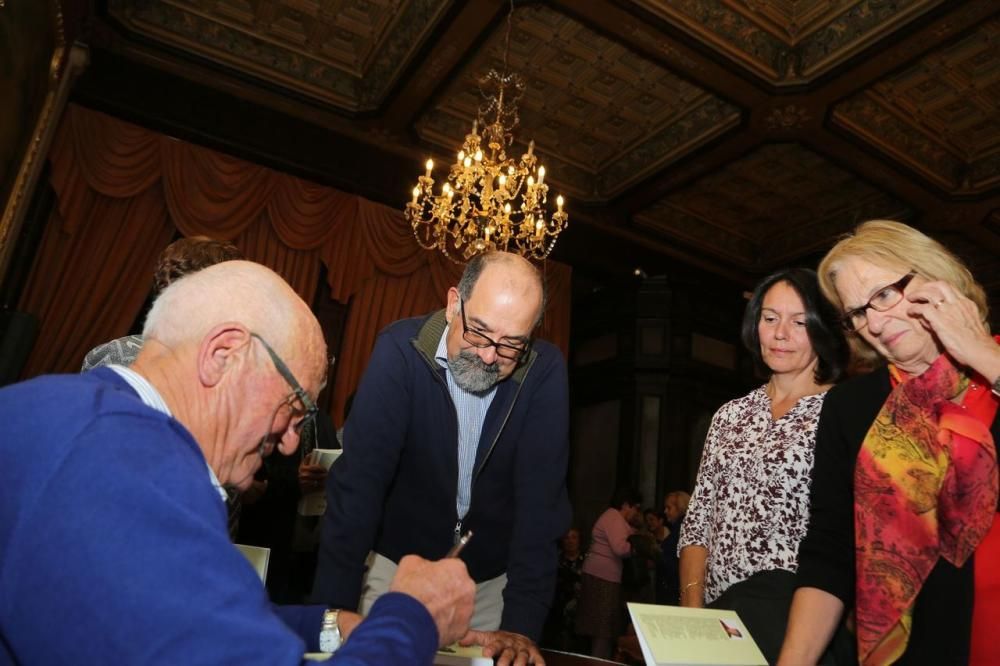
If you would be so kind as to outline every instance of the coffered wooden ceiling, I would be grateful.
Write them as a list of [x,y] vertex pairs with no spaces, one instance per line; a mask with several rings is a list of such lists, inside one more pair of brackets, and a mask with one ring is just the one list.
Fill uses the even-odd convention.
[[[938,236],[971,261],[993,294],[1000,290],[1000,4],[993,0],[553,0],[515,3],[509,63],[528,83],[520,104],[519,153],[533,137],[555,190],[566,193],[572,225],[616,236],[670,258],[681,258],[727,275],[751,278],[782,265],[812,259],[855,223],[878,216],[906,220]],[[359,140],[411,167],[413,181],[427,156],[450,163],[481,102],[476,79],[501,64],[508,4],[497,0],[108,0],[96,3],[91,37],[99,46]],[[385,200],[403,206],[410,183],[385,182]]]

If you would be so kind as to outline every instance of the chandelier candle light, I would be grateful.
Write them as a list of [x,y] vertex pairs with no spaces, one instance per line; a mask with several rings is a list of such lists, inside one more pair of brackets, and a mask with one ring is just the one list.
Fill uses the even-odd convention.
[[546,207],[548,191],[545,167],[538,164],[533,139],[519,161],[505,153],[513,144],[512,132],[519,122],[516,103],[525,89],[520,77],[507,71],[512,4],[507,19],[507,30],[502,73],[492,70],[479,82],[485,101],[450,170],[438,193],[434,193],[433,160],[427,159],[425,175],[420,176],[404,212],[418,242],[425,249],[438,249],[455,263],[464,263],[477,254],[494,250],[512,251],[532,259],[543,259],[551,252],[558,236],[566,227],[568,219],[562,195],[556,197],[557,211],[549,217]]

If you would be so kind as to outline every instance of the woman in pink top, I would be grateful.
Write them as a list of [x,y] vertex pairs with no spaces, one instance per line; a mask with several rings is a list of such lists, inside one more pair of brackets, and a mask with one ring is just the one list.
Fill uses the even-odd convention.
[[577,634],[591,637],[591,655],[607,659],[610,655],[614,641],[620,632],[622,560],[632,554],[628,538],[636,531],[630,524],[641,518],[642,497],[635,489],[621,488],[615,492],[608,509],[600,516],[593,527],[591,544],[583,565],[582,587],[578,604],[576,620]]

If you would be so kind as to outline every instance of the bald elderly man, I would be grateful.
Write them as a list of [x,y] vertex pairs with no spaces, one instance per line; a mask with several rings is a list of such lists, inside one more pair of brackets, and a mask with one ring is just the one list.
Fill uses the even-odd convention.
[[375,605],[365,621],[351,613],[328,614],[324,607],[272,607],[252,567],[228,541],[223,486],[247,488],[266,454],[294,452],[303,422],[315,414],[315,398],[326,380],[326,351],[320,327],[308,308],[279,276],[258,264],[235,261],[218,264],[178,280],[158,296],[145,324],[143,349],[131,367],[111,366],[80,375],[42,377],[0,390],[0,421],[5,429],[0,451],[0,663],[51,664],[298,664],[321,643],[339,647],[330,662],[350,664],[430,664],[437,647],[463,636],[468,625],[474,587],[458,558],[433,563],[416,557],[404,559],[384,604]]
[[[458,285],[448,290],[446,308],[425,317],[396,322],[381,332],[356,394],[344,432],[344,453],[330,472],[314,598],[332,606],[368,609],[388,588],[397,564],[409,552],[433,559],[443,556],[464,531],[475,533],[462,555],[477,586],[473,631],[462,642],[483,644],[486,655],[498,657],[498,664],[545,663],[536,645],[553,596],[557,564],[556,541],[569,525],[570,514],[565,482],[568,453],[568,394],[566,368],[561,352],[549,343],[532,339],[545,307],[544,289],[538,270],[519,255],[497,252],[476,256],[468,264]],[[363,572],[369,550],[375,551],[371,568]]]

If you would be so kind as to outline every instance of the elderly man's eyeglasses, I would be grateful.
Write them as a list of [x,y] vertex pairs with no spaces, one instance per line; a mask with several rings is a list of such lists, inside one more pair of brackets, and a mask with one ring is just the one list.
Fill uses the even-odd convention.
[[463,329],[463,336],[464,340],[473,346],[480,349],[490,347],[494,347],[498,356],[509,360],[520,361],[528,351],[530,347],[530,342],[518,346],[496,342],[489,337],[473,329],[469,329],[466,319],[463,302],[459,299],[459,305]]
[[879,289],[865,305],[846,312],[841,321],[844,328],[850,332],[856,332],[867,324],[867,312],[868,308],[881,312],[887,311],[902,301],[905,289],[910,282],[916,275],[916,271],[910,271],[898,281]]
[[301,412],[302,416],[293,426],[296,433],[300,433],[305,425],[316,417],[319,409],[296,379],[287,366],[266,341],[256,333],[251,333],[252,337],[260,341],[269,355],[277,371],[289,385],[292,389],[292,394],[288,399],[288,403],[296,399],[301,403]]

